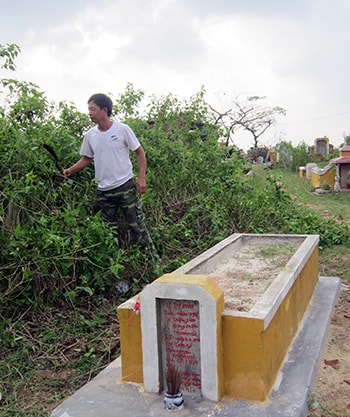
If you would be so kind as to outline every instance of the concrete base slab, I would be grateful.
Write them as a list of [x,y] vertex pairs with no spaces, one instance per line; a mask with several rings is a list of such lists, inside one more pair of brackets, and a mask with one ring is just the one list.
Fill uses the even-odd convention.
[[[331,277],[320,277],[319,282],[310,305],[304,316],[303,321],[289,351],[274,388],[268,400],[264,404],[238,400],[234,401],[223,400],[218,404],[199,398],[185,397],[185,407],[176,413],[178,416],[203,417],[238,417],[305,417],[309,414],[308,407],[309,393],[313,386],[321,358],[333,309],[337,299],[341,283],[339,278]],[[105,368],[101,373],[66,400],[52,412],[51,417],[114,417],[118,416],[129,417],[157,417],[168,416],[169,412],[164,409],[162,396],[150,393],[145,393],[140,386],[126,383],[121,385],[117,383],[121,378],[121,362],[119,357]]]

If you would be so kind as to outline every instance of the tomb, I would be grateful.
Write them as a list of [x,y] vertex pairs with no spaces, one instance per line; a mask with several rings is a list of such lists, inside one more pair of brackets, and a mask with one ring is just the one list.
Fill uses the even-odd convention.
[[[192,396],[199,396],[217,402],[222,398],[262,401],[266,400],[274,385],[292,342],[310,302],[318,282],[318,235],[267,235],[233,234],[172,273],[164,275],[145,287],[143,291],[118,307],[121,347],[121,382],[142,383],[146,392],[162,392],[165,388],[164,376],[167,363],[175,364],[183,374],[182,390]],[[241,296],[235,298],[235,288],[245,288]],[[140,314],[135,314],[135,307],[141,305]],[[255,283],[263,284],[257,289]]]

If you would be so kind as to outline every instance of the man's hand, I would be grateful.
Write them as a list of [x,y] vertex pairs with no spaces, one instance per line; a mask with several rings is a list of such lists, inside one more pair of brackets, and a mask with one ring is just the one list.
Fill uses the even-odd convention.
[[146,191],[147,187],[146,183],[146,179],[144,178],[139,178],[137,184],[137,189],[140,194],[144,194]]
[[141,195],[145,193],[147,188],[146,181],[146,164],[147,166],[145,153],[142,147],[141,146],[137,148],[135,152],[137,156],[138,163],[139,169],[138,181],[137,186],[138,191]]
[[69,168],[65,169],[62,169],[62,171],[60,171],[59,176],[63,178],[67,178],[71,176],[72,173],[71,172],[69,169]]
[[91,163],[93,160],[94,159],[86,156],[82,156],[79,161],[78,160],[75,164],[68,168],[64,169],[61,171],[61,175],[63,178],[67,178],[71,176],[73,174],[80,171],[81,170]]

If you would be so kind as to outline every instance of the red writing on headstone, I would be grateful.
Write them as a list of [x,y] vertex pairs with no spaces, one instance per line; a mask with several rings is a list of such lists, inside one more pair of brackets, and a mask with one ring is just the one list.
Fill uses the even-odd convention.
[[162,367],[166,369],[168,365],[175,365],[182,375],[181,391],[191,393],[200,393],[201,387],[200,337],[199,312],[199,301],[162,299],[160,308],[162,332],[163,340],[161,341],[162,346],[165,351],[163,357],[165,362]]

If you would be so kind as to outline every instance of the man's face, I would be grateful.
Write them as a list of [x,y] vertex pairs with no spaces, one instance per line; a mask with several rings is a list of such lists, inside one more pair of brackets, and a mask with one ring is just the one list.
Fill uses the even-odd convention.
[[90,119],[95,123],[99,123],[100,121],[105,119],[107,114],[107,109],[105,108],[101,109],[94,101],[92,101],[88,103],[88,110]]

